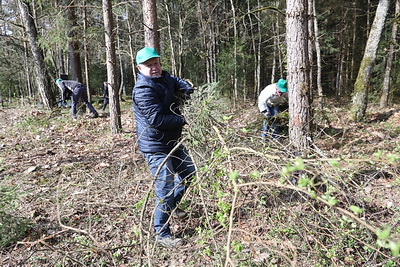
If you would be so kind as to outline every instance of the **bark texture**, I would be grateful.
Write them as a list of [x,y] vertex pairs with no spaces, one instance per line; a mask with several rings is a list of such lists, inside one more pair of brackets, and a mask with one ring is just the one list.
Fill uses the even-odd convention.
[[75,2],[73,1],[65,3],[70,5],[66,9],[66,17],[67,15],[70,30],[68,33],[69,40],[68,43],[69,58],[70,66],[70,79],[78,81],[83,83],[83,79],[80,52],[80,44],[77,30],[78,26],[76,13]]
[[109,92],[109,99],[110,121],[110,129],[112,133],[117,133],[121,130],[122,126],[121,121],[121,114],[120,107],[117,84],[117,74],[115,45],[114,28],[111,0],[102,0],[103,6],[103,14],[105,33],[106,53],[107,77],[107,81]]
[[156,0],[143,0],[143,14],[145,38],[145,46],[154,48],[159,54],[160,52],[160,39],[158,29],[157,11],[156,6]]
[[[380,100],[380,108],[384,108],[388,106],[390,82],[393,63],[395,52],[395,48],[398,26],[398,25],[397,21],[393,21],[391,42],[387,59],[385,71],[383,84],[382,93]],[[398,18],[400,14],[400,0],[396,0],[395,9],[395,17]]]
[[34,67],[36,74],[36,80],[39,94],[41,98],[42,103],[45,108],[51,108],[55,102],[55,97],[51,90],[50,85],[49,79],[46,70],[46,66],[44,60],[44,56],[43,52],[37,43],[37,31],[35,23],[31,14],[29,5],[26,1],[20,0],[18,1],[21,17],[22,22],[29,41],[30,48],[33,55]]
[[305,152],[309,147],[311,140],[311,135],[310,126],[311,120],[309,100],[309,74],[308,49],[308,37],[307,0],[288,0],[286,12],[286,35],[287,41],[288,79],[289,105],[289,137],[291,142],[298,151]]

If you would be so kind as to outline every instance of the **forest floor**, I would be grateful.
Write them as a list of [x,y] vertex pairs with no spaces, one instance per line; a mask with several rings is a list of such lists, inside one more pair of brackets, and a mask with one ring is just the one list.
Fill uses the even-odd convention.
[[186,112],[189,125],[185,130],[186,143],[197,166],[197,178],[181,205],[190,215],[184,222],[172,218],[171,225],[175,234],[185,239],[185,244],[176,250],[155,247],[151,224],[151,218],[154,205],[152,182],[147,166],[137,149],[133,115],[129,101],[122,103],[122,133],[110,134],[108,113],[100,113],[100,118],[90,119],[81,114],[76,121],[71,121],[68,108],[46,111],[26,106],[0,108],[0,266],[274,266],[399,266],[400,208],[400,105],[383,110],[370,105],[365,122],[353,123],[347,106],[326,105],[324,112],[316,110],[312,149],[309,156],[301,158],[292,150],[287,137],[264,141],[259,137],[262,119],[253,104],[233,111],[222,99],[212,103],[199,102]]

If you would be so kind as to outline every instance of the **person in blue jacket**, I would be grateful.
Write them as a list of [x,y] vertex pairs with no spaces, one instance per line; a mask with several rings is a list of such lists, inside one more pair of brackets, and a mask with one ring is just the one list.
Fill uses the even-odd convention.
[[77,105],[80,100],[83,102],[93,115],[92,114],[93,119],[98,117],[98,113],[92,105],[88,100],[87,91],[85,86],[81,83],[77,81],[73,80],[64,80],[59,77],[56,81],[56,85],[60,88],[61,92],[61,99],[62,103],[65,103],[67,98],[71,97],[72,101],[71,109],[71,113],[73,120],[77,120]]
[[168,222],[170,216],[173,212],[177,217],[182,219],[186,217],[187,213],[177,207],[192,179],[195,173],[195,166],[186,148],[182,145],[177,146],[181,138],[182,130],[186,122],[179,109],[177,96],[180,92],[189,97],[194,89],[185,81],[168,73],[161,68],[160,57],[156,50],[149,47],[145,47],[137,52],[136,59],[138,73],[136,82],[132,92],[133,109],[136,125],[138,148],[146,160],[154,179],[156,201],[154,217],[154,229],[156,233],[156,244],[165,247],[176,247],[182,244],[182,239],[173,237]]

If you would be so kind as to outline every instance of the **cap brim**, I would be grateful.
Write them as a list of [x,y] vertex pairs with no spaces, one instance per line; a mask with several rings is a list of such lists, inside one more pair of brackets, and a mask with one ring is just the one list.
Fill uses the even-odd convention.
[[158,55],[154,55],[152,56],[146,57],[142,59],[138,62],[137,63],[137,64],[141,64],[153,58],[160,58],[160,56]]

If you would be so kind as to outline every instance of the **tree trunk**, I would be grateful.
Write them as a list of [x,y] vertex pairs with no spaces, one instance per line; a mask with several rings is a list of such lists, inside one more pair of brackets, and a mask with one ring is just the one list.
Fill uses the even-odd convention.
[[31,76],[30,73],[29,62],[28,57],[29,59],[27,43],[24,40],[24,69],[26,77],[26,86],[28,94],[29,97],[33,99],[34,95],[32,88]]
[[[285,55],[287,53],[281,50],[283,50],[281,43],[282,45],[281,34],[281,21],[278,14],[276,21],[277,40],[277,44],[278,50],[277,49],[278,54],[278,58],[277,56],[278,61],[279,71],[279,78],[284,77],[284,66],[286,63],[285,61],[284,63],[283,55]],[[279,9],[280,5],[280,0],[277,0],[276,3],[276,5]],[[271,82],[276,82],[276,80],[275,80]],[[284,39],[283,43],[285,41]]]
[[121,120],[120,102],[119,101],[117,83],[116,75],[117,71],[116,64],[116,56],[114,38],[114,29],[112,13],[112,9],[111,0],[102,0],[103,14],[105,33],[106,54],[107,76],[107,83],[109,90],[109,99],[110,121],[110,129],[112,133],[119,133],[122,127]]
[[353,18],[352,21],[352,35],[351,48],[350,48],[352,56],[351,55],[350,77],[350,81],[354,81],[354,79],[356,71],[355,63],[356,57],[355,55],[356,43],[357,26],[356,11],[355,12],[357,4],[355,0],[352,2],[352,6],[353,10],[351,14]]
[[60,70],[60,74],[64,74],[68,73],[66,71],[65,64],[64,55],[64,51],[61,49],[59,49],[59,58]]
[[[383,84],[382,93],[380,100],[380,107],[385,109],[388,105],[389,93],[390,84],[391,72],[392,69],[395,52],[396,37],[397,35],[398,23],[395,19],[393,22],[392,29],[392,33],[391,42],[387,59],[385,71]],[[400,14],[400,0],[396,0],[395,7],[395,18],[398,18]]]
[[181,7],[180,10],[178,13],[179,24],[178,37],[179,35],[177,43],[178,47],[177,51],[178,53],[177,60],[177,73],[178,77],[182,77],[183,75],[183,68],[184,68],[183,64],[184,60],[183,61],[184,39],[184,21],[185,13],[180,11],[183,9]]
[[[257,39],[254,32],[253,20],[252,18],[250,2],[251,1],[247,0],[247,10],[250,27],[250,33],[251,45],[253,52],[253,61],[254,67],[253,78],[254,86],[252,92],[251,90],[251,94],[253,94],[259,91],[259,75],[257,71],[259,62],[258,59],[258,54],[257,47],[256,43]],[[246,96],[247,92],[247,91],[243,92]],[[257,25],[258,23],[259,19],[258,21],[257,19]],[[259,8],[259,6],[256,7]]]
[[204,1],[197,1],[197,13],[198,23],[200,28],[201,44],[201,51],[204,51],[203,56],[205,64],[206,74],[206,79],[207,83],[212,83],[216,82],[218,78],[217,71],[217,40],[218,30],[216,26],[216,22],[215,7],[210,1],[207,3]]
[[319,34],[317,17],[315,3],[316,1],[314,0],[312,8],[313,12],[314,32],[315,45],[317,66],[317,74],[316,81],[317,85],[318,103],[319,108],[323,108],[324,99],[323,98],[323,91],[321,81],[322,66],[321,63],[321,50],[319,40]]
[[335,81],[336,86],[336,90],[335,90],[337,98],[339,99],[343,94],[343,75],[344,55],[344,50],[345,48],[343,46],[343,36],[341,33],[340,37],[340,41],[339,50],[337,54],[337,59],[336,78],[336,83]]
[[[255,77],[256,75],[257,87],[254,89],[256,90],[254,93],[254,98],[260,94],[261,88],[261,52],[262,38],[261,23],[262,19],[262,15],[260,15],[260,19],[257,20],[257,24],[258,38],[257,48],[256,52],[257,56],[256,72]],[[260,0],[258,0],[257,3],[257,8],[260,8],[261,4],[260,5]]]
[[154,48],[159,54],[160,52],[160,35],[158,31],[157,11],[156,4],[156,0],[143,0],[143,12],[144,28],[145,46]]
[[70,30],[68,34],[69,39],[68,46],[69,51],[70,69],[70,76],[69,74],[70,79],[78,81],[83,82],[81,62],[80,60],[79,45],[76,28],[78,27],[77,22],[75,11],[75,1],[70,1],[72,2],[68,2],[69,6],[66,10],[66,15],[70,24],[69,23]]
[[287,0],[286,19],[287,56],[288,69],[289,109],[289,138],[294,147],[299,151],[304,152],[308,150],[311,140],[311,132],[310,128],[311,118],[309,100],[309,81],[308,44],[308,39],[307,0]]
[[[128,34],[128,38],[129,42],[128,42],[130,58],[130,62],[133,78],[134,81],[136,81],[136,77],[137,75],[135,69],[135,55],[134,51],[133,46],[132,34]],[[130,13],[131,13],[129,9],[129,4],[126,5],[127,22],[128,32],[132,32],[131,18]]]
[[124,79],[125,81],[124,63],[121,55],[118,56],[119,60],[120,71],[119,88],[119,97],[120,101],[124,101],[123,96],[126,96],[126,89]]
[[[212,50],[213,52],[212,32],[211,28],[212,22],[211,20],[208,24],[205,18],[209,18],[209,21],[212,14],[202,14],[207,11],[203,2],[197,1],[197,14],[198,22],[200,29],[201,47],[201,51],[205,51],[203,55],[205,63],[206,81],[208,83],[214,82],[214,80],[213,55]],[[207,34],[210,33],[210,35]]]
[[[279,41],[280,43],[279,36],[280,31],[279,24],[279,16],[280,15],[276,14],[276,19],[272,25],[270,26],[273,30],[273,50],[271,76],[270,83],[274,83],[278,80],[276,76],[277,72],[277,66],[278,62],[280,64],[279,60],[277,60],[278,57],[280,52],[279,49]],[[278,6],[279,3],[277,1],[276,5]],[[279,77],[282,77],[280,72]]]
[[83,43],[84,51],[84,64],[85,82],[87,90],[88,100],[90,102],[92,102],[91,91],[90,79],[88,78],[90,77],[89,72],[89,61],[87,45],[87,15],[86,4],[86,0],[84,0],[83,3],[83,22],[84,38]]
[[364,119],[367,106],[368,95],[371,72],[374,64],[379,43],[384,24],[387,14],[389,6],[389,0],[380,0],[377,8],[374,21],[372,26],[370,30],[369,38],[368,38],[363,58],[360,67],[357,78],[354,85],[354,93],[352,101],[352,112],[354,121],[358,122]]
[[[123,95],[127,95],[125,93],[125,86],[124,82],[125,78],[123,58],[122,57],[122,53],[118,53],[119,71],[119,93],[119,97],[120,101],[123,101]],[[120,26],[119,20],[117,18],[117,37],[116,35],[117,41],[117,51],[121,51]]]
[[[344,31],[340,31],[337,38],[338,40],[338,51],[336,54],[336,61],[335,68],[336,66],[335,87],[335,95],[337,99],[341,99],[339,98],[344,95],[344,80],[345,58],[347,47],[346,43],[347,33]],[[345,6],[341,6],[340,11],[342,19],[340,21],[339,28],[346,28],[347,22],[344,18],[348,17],[347,14],[347,10]]]
[[21,14],[21,19],[23,23],[25,31],[28,37],[30,47],[33,55],[35,72],[36,72],[36,80],[38,88],[39,93],[41,97],[42,102],[45,108],[50,108],[56,103],[54,94],[52,93],[49,81],[49,77],[46,71],[47,69],[45,65],[43,52],[37,43],[37,30],[34,22],[32,16],[29,11],[29,4],[22,0],[19,0],[18,3]]
[[238,38],[236,20],[236,10],[234,5],[233,0],[230,0],[232,13],[233,20],[234,40],[234,63],[233,61],[234,67],[234,72],[232,75],[233,86],[234,92],[234,107],[236,107],[236,104],[238,100],[237,72],[237,46]]
[[164,5],[165,7],[166,12],[165,13],[167,21],[168,36],[171,53],[171,66],[172,74],[176,76],[179,76],[177,72],[177,69],[175,55],[174,43],[174,39],[172,35],[171,22],[169,5],[169,1],[165,1]]
[[219,24],[218,18],[218,14],[214,14],[217,12],[213,10],[213,8],[211,4],[209,6],[209,12],[211,17],[209,23],[209,38],[210,38],[209,42],[210,44],[208,49],[209,57],[211,65],[211,78],[213,83],[218,82],[219,77],[218,76],[218,68],[217,64],[218,52],[219,52],[218,48],[218,44],[220,40],[218,39],[219,35],[219,31],[217,25],[218,22]]
[[308,0],[308,5],[307,3],[308,9],[307,13],[308,35],[308,60],[310,68],[309,69],[309,99],[310,103],[312,103],[314,98],[313,94],[314,90],[314,52],[313,54],[314,48],[314,44],[315,40],[313,15],[313,10],[312,8],[314,0]]

